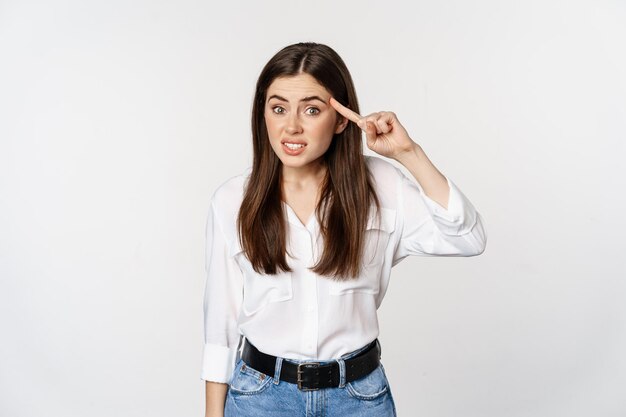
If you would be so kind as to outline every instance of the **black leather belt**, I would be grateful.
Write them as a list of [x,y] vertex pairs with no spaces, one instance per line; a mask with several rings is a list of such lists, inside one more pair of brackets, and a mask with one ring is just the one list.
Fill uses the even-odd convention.
[[[339,363],[334,361],[323,365],[318,362],[306,362],[298,364],[284,359],[281,366],[280,380],[296,384],[300,390],[305,391],[331,387],[338,387],[340,376]],[[345,383],[350,382],[365,376],[377,368],[380,362],[381,352],[379,341],[375,339],[361,352],[355,356],[345,360]],[[274,377],[275,367],[277,357],[261,352],[246,339],[241,357],[248,366],[266,375]]]

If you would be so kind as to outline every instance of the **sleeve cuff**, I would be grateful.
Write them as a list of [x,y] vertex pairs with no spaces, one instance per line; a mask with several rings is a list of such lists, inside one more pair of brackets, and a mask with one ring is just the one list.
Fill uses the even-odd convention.
[[235,364],[235,360],[237,356],[237,348],[230,348],[229,347],[206,343],[204,347],[202,368],[201,379],[208,381],[224,383],[229,383]]
[[449,197],[447,210],[439,204],[426,195],[423,190],[419,187],[420,193],[429,212],[435,221],[438,228],[443,234],[459,236],[470,232],[475,224],[477,219],[477,212],[471,203],[451,180],[446,177],[447,182],[449,186]]

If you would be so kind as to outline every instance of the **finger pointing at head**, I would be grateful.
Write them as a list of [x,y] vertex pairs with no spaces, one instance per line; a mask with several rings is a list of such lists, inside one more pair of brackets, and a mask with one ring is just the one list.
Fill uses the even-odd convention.
[[358,123],[361,121],[362,117],[357,113],[344,106],[332,97],[331,97],[329,102],[336,111],[351,121],[355,123],[365,130],[365,125],[362,125],[362,123]]

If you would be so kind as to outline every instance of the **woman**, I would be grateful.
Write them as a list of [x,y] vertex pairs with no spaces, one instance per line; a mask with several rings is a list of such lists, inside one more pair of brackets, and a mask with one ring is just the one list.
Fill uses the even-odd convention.
[[[396,412],[389,384],[382,366],[376,312],[387,290],[391,267],[410,255],[478,255],[484,251],[486,238],[481,216],[457,187],[438,171],[392,112],[378,112],[361,117],[352,80],[343,60],[328,46],[312,43],[299,43],[283,48],[266,65],[258,78],[252,111],[253,167],[223,183],[212,196],[207,226],[207,279],[204,303],[205,337],[202,379],[206,380],[206,411],[209,416],[288,416],[305,415],[336,416],[396,416]],[[365,131],[368,148],[405,166],[415,179],[410,179],[391,163],[362,153],[361,131]]]

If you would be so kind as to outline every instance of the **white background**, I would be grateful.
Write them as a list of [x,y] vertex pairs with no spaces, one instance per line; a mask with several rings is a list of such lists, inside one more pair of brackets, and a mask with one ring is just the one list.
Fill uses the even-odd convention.
[[0,416],[203,416],[204,382],[200,380],[204,275],[204,229],[210,196],[217,186],[251,164],[250,111],[256,77],[266,61],[282,47],[301,40],[330,44],[344,59],[352,72],[363,113],[391,109],[438,167],[457,184],[484,216],[489,238],[486,253],[474,258],[409,258],[394,268],[391,286],[380,311],[383,358],[400,416],[575,417],[626,415],[626,307],[625,217],[626,61],[626,3],[619,1],[430,1],[382,2],[278,1],[213,3],[209,1],[20,1],[0,0]]

